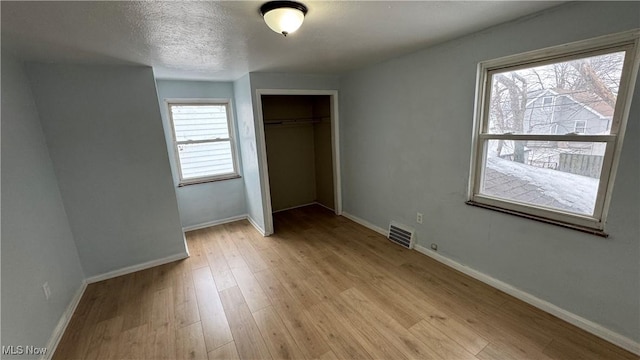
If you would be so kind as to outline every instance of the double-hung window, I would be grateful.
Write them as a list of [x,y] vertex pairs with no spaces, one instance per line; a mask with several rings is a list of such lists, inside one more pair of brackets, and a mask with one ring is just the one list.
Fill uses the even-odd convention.
[[575,122],[574,129],[574,133],[579,134],[585,134],[586,132],[587,121],[585,120],[576,120]]
[[180,182],[180,186],[192,184],[233,178],[238,177],[237,164],[236,158],[233,120],[229,100],[178,100],[174,101],[168,101],[169,113],[173,134],[174,146]]
[[469,203],[606,236],[604,227],[631,99],[637,75],[638,31],[633,31],[479,63],[479,70],[469,195]]

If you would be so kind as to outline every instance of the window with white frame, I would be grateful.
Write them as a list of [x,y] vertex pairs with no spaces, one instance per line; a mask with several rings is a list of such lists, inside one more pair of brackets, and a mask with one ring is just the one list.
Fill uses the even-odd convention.
[[174,147],[181,186],[190,184],[234,178],[238,176],[235,146],[233,119],[229,100],[170,100],[168,104],[170,120],[173,133]]
[[[608,205],[613,183],[638,67],[637,59],[639,31],[633,31],[484,62],[480,63],[473,149],[468,203],[603,235]],[[547,100],[552,94],[554,101]]]
[[585,120],[576,120],[574,126],[574,132],[577,134],[584,134],[586,131],[587,121]]

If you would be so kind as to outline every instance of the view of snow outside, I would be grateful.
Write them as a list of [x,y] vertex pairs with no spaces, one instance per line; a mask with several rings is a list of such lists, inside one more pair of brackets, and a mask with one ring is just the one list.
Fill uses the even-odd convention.
[[[581,136],[610,134],[625,56],[624,50],[542,65],[490,73],[490,99],[486,134],[515,135],[523,134],[546,136],[539,139],[519,140],[506,138],[496,139],[487,139],[485,144],[487,156],[485,162],[481,193],[503,199],[584,215],[593,215],[606,146],[604,142],[581,141]],[[550,136],[575,135],[575,139],[556,141]]]
[[[585,215],[592,215],[594,211],[599,179],[548,169],[543,169],[495,157],[488,157],[486,162],[483,194],[494,196],[512,201],[538,205],[564,211]],[[494,186],[488,186],[491,181],[491,170],[502,175]]]

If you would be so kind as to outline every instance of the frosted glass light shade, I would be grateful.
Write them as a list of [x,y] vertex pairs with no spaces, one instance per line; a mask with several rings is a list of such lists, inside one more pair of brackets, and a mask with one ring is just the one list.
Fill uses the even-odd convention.
[[299,3],[291,1],[275,1],[264,4],[260,9],[265,22],[272,30],[285,36],[294,32],[299,29],[303,22],[307,10],[305,6]]

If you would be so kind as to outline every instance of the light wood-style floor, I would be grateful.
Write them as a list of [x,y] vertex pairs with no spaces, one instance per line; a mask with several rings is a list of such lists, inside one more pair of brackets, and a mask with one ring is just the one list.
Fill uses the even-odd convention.
[[188,233],[187,239],[191,255],[189,259],[89,285],[55,354],[54,359],[403,359],[634,359],[638,357],[501,292],[442,265],[423,255],[394,245],[379,234],[319,207],[308,207],[275,214],[276,235],[263,239],[246,220]]

